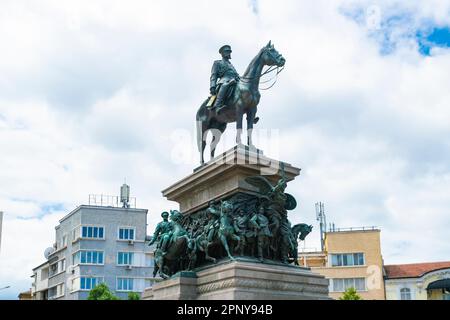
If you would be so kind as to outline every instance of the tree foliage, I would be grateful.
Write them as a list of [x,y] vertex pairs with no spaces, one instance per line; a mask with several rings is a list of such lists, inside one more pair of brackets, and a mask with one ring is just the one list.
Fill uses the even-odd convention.
[[90,291],[87,299],[90,300],[120,300],[117,296],[112,293],[108,286],[104,283],[100,283],[92,289]]
[[130,292],[128,295],[128,300],[140,300],[140,295],[136,292]]
[[342,300],[362,300],[362,298],[357,293],[355,288],[351,287],[352,288],[349,288],[344,292],[343,296],[338,299]]

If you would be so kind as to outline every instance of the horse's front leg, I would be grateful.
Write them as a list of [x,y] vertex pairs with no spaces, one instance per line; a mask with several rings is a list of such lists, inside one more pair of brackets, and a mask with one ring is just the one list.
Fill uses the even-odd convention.
[[165,265],[163,259],[164,261],[164,258],[160,259],[162,260],[159,267],[159,273],[162,278],[165,279],[169,278],[170,276],[165,273],[164,270]]
[[228,256],[231,260],[235,260],[235,259],[231,254],[228,244],[226,235],[222,234],[221,236],[220,234],[220,239],[224,248],[225,248],[225,250]]
[[252,140],[252,136],[253,126],[256,114],[256,107],[252,107],[247,113],[247,143],[250,148],[255,149],[255,147],[253,144]]
[[212,261],[210,262],[216,263],[216,259],[212,257],[209,255],[209,251],[210,245],[214,244],[213,243],[209,243],[206,245],[205,254],[205,259],[208,261]]

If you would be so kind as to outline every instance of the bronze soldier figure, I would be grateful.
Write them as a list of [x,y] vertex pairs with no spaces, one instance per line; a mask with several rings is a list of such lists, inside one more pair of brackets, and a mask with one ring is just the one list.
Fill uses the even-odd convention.
[[212,202],[210,202],[210,205],[206,211],[209,219],[207,224],[205,227],[208,243],[212,243],[217,235],[220,224],[219,217],[220,219],[220,208],[219,208]]
[[239,75],[230,61],[232,51],[230,45],[223,45],[219,50],[219,52],[222,56],[222,60],[218,60],[214,61],[211,72],[210,83],[210,92],[212,96],[217,94],[217,98],[214,105],[218,113],[224,106],[225,99],[229,88],[239,80]]
[[239,249],[240,255],[242,256],[244,255],[244,251],[246,244],[246,236],[248,221],[248,217],[243,209],[239,209],[238,211],[238,215],[234,218],[234,225],[235,233],[239,236],[241,240],[240,243],[240,247],[235,249]]
[[260,261],[263,261],[264,256],[263,253],[263,249],[267,246],[268,240],[272,235],[269,229],[269,222],[267,218],[264,214],[264,207],[260,206],[258,210],[252,217],[248,223],[252,226],[253,232],[253,236],[257,239],[256,243],[258,251],[257,252],[257,256]]
[[155,231],[150,242],[149,241],[149,246],[153,244],[156,241],[158,241],[157,248],[161,248],[164,253],[166,251],[167,243],[170,238],[169,234],[171,230],[171,223],[168,221],[169,213],[165,211],[161,213],[161,217],[163,218],[163,221],[159,222],[156,227]]

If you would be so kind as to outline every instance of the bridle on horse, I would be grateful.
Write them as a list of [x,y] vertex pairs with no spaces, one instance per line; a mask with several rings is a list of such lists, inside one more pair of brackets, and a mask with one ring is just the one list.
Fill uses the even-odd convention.
[[[275,76],[268,80],[262,81],[259,83],[266,83],[272,81],[274,78],[275,80],[269,87],[265,88],[258,88],[261,90],[267,90],[273,87],[277,81],[278,74],[282,72],[285,66],[281,67],[274,65],[272,66],[271,66],[265,71],[258,76],[252,77],[243,77],[239,79],[241,81],[245,83],[250,83],[251,81],[261,77],[272,72],[276,70],[276,72]],[[268,52],[274,60],[276,60],[270,51],[268,51]]]

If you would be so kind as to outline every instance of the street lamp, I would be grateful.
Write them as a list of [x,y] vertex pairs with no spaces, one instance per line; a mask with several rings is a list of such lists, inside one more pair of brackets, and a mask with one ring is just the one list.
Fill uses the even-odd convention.
[[4,290],[5,289],[10,288],[10,286],[6,286],[2,288],[0,288],[0,290]]

